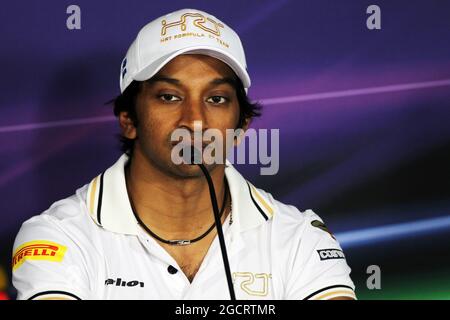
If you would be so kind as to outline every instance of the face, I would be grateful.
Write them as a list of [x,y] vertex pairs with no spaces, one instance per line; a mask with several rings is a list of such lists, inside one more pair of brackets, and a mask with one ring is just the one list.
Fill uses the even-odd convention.
[[[236,92],[230,81],[236,77],[234,73],[224,62],[208,56],[188,54],[178,56],[168,63],[149,81],[145,82],[137,99],[136,110],[137,119],[139,124],[136,129],[125,113],[120,115],[120,120],[124,135],[130,139],[137,138],[135,142],[133,158],[145,159],[149,164],[169,175],[180,177],[193,177],[203,175],[197,165],[177,165],[172,162],[171,153],[175,143],[171,139],[172,132],[176,129],[185,129],[192,133],[194,129],[194,123],[201,123],[203,131],[210,129],[218,129],[225,138],[227,129],[236,129],[239,119],[239,105]],[[218,165],[212,164],[208,169],[212,170]]]

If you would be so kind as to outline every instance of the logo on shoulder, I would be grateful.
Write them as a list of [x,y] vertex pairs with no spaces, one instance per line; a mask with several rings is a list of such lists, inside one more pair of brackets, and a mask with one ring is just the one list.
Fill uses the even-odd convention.
[[63,260],[67,247],[60,245],[60,244],[44,240],[38,240],[25,243],[16,249],[15,253],[13,255],[12,264],[12,268],[14,272],[19,267],[27,260],[37,260],[55,262],[60,262]]
[[319,254],[320,260],[339,259],[345,259],[344,253],[341,250],[337,249],[324,249],[320,250],[317,250],[318,254]]
[[336,239],[332,233],[327,227],[324,223],[318,220],[313,220],[311,223],[311,225],[322,230],[326,232],[335,240],[337,240]]

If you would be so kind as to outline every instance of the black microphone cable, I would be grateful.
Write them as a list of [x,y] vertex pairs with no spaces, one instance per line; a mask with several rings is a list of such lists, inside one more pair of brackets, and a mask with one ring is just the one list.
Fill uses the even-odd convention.
[[193,147],[190,147],[191,158],[189,164],[195,164],[199,166],[203,173],[207,181],[209,189],[214,215],[215,223],[218,235],[222,256],[226,275],[230,296],[231,300],[236,300],[231,274],[227,252],[224,238],[220,216],[214,185],[207,169],[203,164],[200,151]]

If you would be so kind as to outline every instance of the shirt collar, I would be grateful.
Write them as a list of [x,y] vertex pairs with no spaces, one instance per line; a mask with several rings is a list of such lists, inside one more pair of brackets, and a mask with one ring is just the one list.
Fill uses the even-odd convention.
[[[139,225],[133,213],[127,192],[124,168],[129,159],[127,155],[123,154],[114,165],[109,168],[104,172],[96,177],[90,182],[86,199],[86,205],[93,220],[100,226],[112,232],[124,234],[138,235],[138,231]],[[248,230],[259,226],[272,218],[274,211],[272,201],[263,191],[256,188],[249,182],[227,161],[226,164],[225,173],[229,186],[232,204],[233,223],[236,223],[233,229],[240,232]]]

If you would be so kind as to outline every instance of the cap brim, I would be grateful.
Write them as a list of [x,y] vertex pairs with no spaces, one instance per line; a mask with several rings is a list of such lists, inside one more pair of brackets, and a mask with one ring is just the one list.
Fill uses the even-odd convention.
[[145,67],[139,72],[135,75],[134,80],[140,81],[144,81],[149,79],[155,75],[160,70],[169,62],[176,57],[182,54],[189,53],[195,53],[207,55],[215,58],[220,60],[228,65],[236,74],[241,80],[246,90],[250,87],[251,83],[250,78],[244,66],[243,66],[232,56],[226,52],[214,47],[206,46],[193,46],[178,50],[162,57]]

